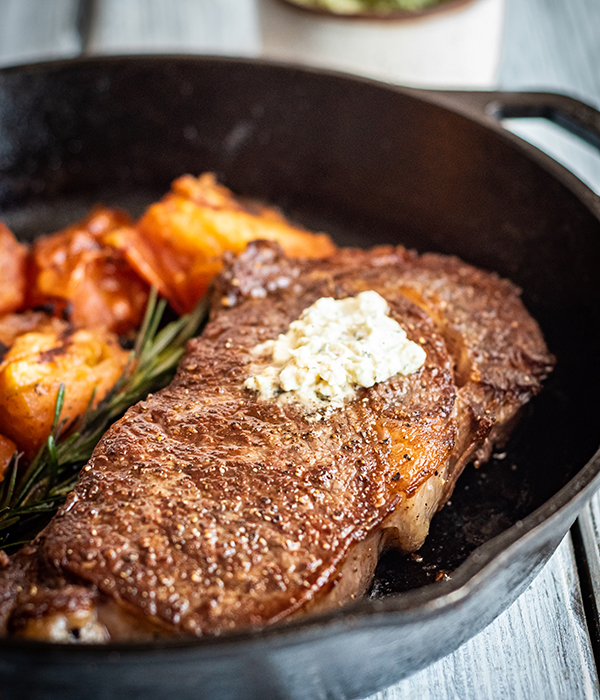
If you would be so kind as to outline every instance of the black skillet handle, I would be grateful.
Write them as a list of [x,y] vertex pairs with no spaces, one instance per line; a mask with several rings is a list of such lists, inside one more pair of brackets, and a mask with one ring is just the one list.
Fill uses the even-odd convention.
[[530,92],[479,92],[457,91],[435,91],[435,100],[476,117],[498,121],[509,118],[543,118],[556,124],[600,150],[600,111],[591,106],[573,98],[556,93]]
[[[573,98],[561,94],[538,92],[512,92],[448,91],[409,89],[408,92],[449,109],[463,114],[475,120],[498,128],[502,119],[513,118],[544,118],[580,138],[600,151],[600,111],[591,106]],[[568,170],[562,176],[570,179],[579,196],[588,204],[600,219],[600,197]],[[531,145],[532,154],[540,158],[552,158]]]

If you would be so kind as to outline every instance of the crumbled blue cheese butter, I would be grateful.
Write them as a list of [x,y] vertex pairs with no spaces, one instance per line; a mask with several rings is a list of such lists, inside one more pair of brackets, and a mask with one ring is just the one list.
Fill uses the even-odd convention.
[[370,387],[397,374],[407,375],[416,372],[425,362],[426,354],[421,346],[409,340],[401,326],[390,317],[388,304],[376,291],[365,291],[356,296],[339,300],[323,297],[303,311],[299,319],[291,323],[287,333],[259,345],[254,350],[254,355],[268,365],[245,381],[245,387],[255,391],[264,399],[280,398],[311,406],[326,403],[330,406],[339,406],[360,387]]

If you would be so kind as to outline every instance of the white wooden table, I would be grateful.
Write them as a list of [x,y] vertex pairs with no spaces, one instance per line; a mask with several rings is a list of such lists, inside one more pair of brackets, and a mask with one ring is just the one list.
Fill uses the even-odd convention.
[[[599,682],[594,652],[600,650],[597,611],[600,607],[600,500],[595,499],[530,588],[486,630],[440,661],[368,700],[430,699],[567,698],[600,698]],[[411,84],[518,89],[551,89],[569,93],[600,105],[600,0],[479,0],[464,13],[405,30],[397,66],[388,55],[363,54],[360,65],[343,67]],[[186,52],[253,56],[268,55],[335,65],[336,57],[319,52],[319,43],[306,27],[300,48],[275,34],[285,31],[285,11],[272,0],[0,0],[0,65],[93,53]],[[508,125],[563,161],[600,193],[600,157],[543,124]],[[441,49],[421,58],[415,48],[429,42]],[[331,41],[339,30],[334,25],[328,30]],[[440,57],[453,55],[452,61],[441,64]]]

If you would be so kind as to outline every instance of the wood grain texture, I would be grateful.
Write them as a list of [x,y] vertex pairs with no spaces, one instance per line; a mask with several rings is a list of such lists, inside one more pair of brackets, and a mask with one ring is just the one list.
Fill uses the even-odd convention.
[[595,0],[508,0],[506,9],[505,34],[499,78],[500,85],[510,85],[511,89],[542,89],[564,91],[580,99],[595,100],[596,104],[600,104],[600,3]]
[[5,65],[52,58],[77,56],[80,50],[80,40],[76,28],[76,22],[78,5],[77,0],[0,0],[0,64]]
[[544,569],[522,596],[506,611],[482,632],[452,654],[387,690],[370,697],[369,700],[449,700],[454,697],[463,700],[495,700],[499,698],[518,700],[579,698],[600,698],[597,674],[590,646],[570,537],[567,537]]
[[206,54],[225,54],[237,56],[254,56],[259,54],[259,30],[254,0],[98,0],[89,45],[89,52],[96,53],[192,52]]
[[[572,3],[561,0],[507,0],[505,36],[499,73],[499,87],[510,90],[544,90],[566,93],[596,106],[600,106],[600,2],[596,0],[578,0]],[[600,193],[600,158],[597,151],[551,124],[537,120],[512,120],[505,125],[520,136],[537,146],[568,167],[596,192]]]
[[596,611],[600,611],[600,494],[596,494],[585,509],[579,519],[579,524],[581,535],[585,549],[592,589],[595,603]]

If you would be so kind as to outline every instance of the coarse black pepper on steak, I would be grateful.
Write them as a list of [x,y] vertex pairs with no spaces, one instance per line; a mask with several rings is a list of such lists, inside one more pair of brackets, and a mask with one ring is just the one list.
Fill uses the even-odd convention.
[[[214,288],[211,320],[200,338],[191,341],[171,385],[130,409],[105,435],[64,506],[32,544],[20,551],[0,573],[0,618],[5,634],[66,641],[138,639],[157,634],[202,635],[275,622],[288,616],[333,607],[363,592],[371,577],[380,550],[388,544],[410,551],[418,548],[426,536],[431,518],[448,498],[458,475],[469,460],[487,460],[493,445],[503,439],[518,409],[533,396],[554,364],[535,321],[527,314],[514,284],[452,258],[434,254],[419,256],[402,248],[342,250],[323,262],[285,259],[276,245],[262,242],[252,244],[237,260],[230,260]],[[243,385],[257,359],[250,352],[256,345],[287,331],[290,323],[320,297],[346,298],[365,290],[375,290],[389,302],[390,314],[427,353],[425,365],[411,376],[396,376],[358,393],[324,420],[313,421],[300,406],[260,399]]]

